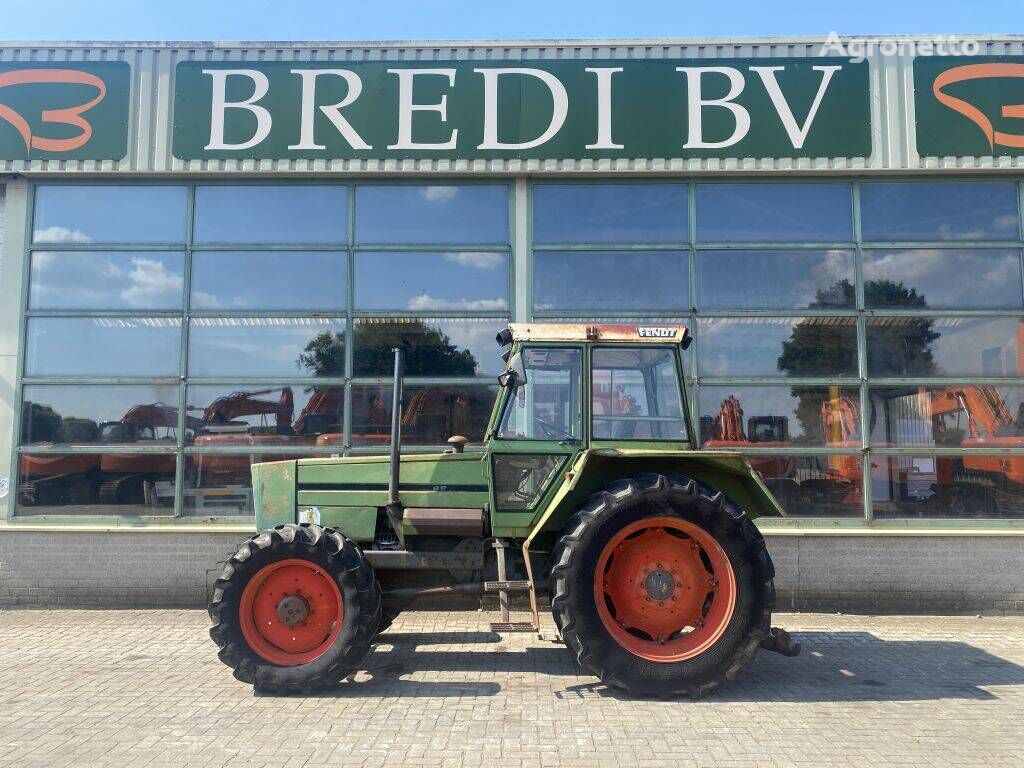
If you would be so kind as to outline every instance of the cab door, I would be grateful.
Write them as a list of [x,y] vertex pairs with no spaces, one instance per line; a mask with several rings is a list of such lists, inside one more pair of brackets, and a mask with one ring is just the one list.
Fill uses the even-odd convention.
[[503,402],[494,425],[486,459],[491,476],[491,519],[494,536],[527,535],[532,518],[586,443],[584,409],[586,395],[583,374],[586,364],[583,345],[555,344],[524,345],[520,350],[526,381],[511,381],[502,391]]

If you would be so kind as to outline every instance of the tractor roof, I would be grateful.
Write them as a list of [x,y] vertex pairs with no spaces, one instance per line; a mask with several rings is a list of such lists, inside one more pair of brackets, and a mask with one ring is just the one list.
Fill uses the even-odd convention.
[[677,343],[682,345],[684,349],[689,346],[691,338],[685,325],[674,324],[655,325],[645,324],[595,324],[573,323],[513,323],[509,325],[513,340],[528,341],[614,342],[645,343]]

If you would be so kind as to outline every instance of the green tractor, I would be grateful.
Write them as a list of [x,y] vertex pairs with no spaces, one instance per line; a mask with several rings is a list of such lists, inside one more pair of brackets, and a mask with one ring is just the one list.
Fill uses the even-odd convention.
[[[453,435],[444,454],[400,455],[402,352],[395,349],[391,454],[275,461],[252,466],[258,534],[244,542],[217,579],[209,611],[220,658],[239,679],[270,692],[303,692],[334,685],[355,673],[377,635],[416,598],[496,593],[502,620],[491,625],[494,632],[540,631],[539,592],[546,591],[559,635],[582,667],[608,685],[637,694],[700,696],[735,676],[760,647],[790,655],[800,652],[785,633],[769,624],[774,603],[773,566],[754,518],[785,514],[740,453],[699,449],[690,431],[681,363],[691,338],[683,326],[513,324],[497,336],[507,365],[481,452],[465,452],[466,438]],[[529,621],[510,621],[510,605],[516,592],[528,596]]]

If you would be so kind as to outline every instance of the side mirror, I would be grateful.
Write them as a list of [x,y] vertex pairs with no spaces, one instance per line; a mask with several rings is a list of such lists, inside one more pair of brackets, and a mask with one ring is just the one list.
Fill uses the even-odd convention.
[[511,384],[516,386],[527,383],[526,374],[521,352],[517,352],[510,360],[508,369],[502,374],[498,376],[498,381],[501,386],[505,387]]

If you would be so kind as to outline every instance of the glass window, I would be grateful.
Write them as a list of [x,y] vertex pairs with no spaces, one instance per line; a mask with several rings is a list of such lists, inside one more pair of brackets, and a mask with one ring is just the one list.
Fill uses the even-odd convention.
[[767,317],[763,318],[698,318],[698,361],[701,376],[838,376],[857,375],[855,318],[850,317]]
[[344,376],[345,320],[331,318],[233,318],[192,318],[189,336],[189,373],[193,376],[242,376],[246,377],[281,376]]
[[25,373],[30,376],[65,375],[98,376],[138,376],[161,377],[179,375],[180,319],[163,317],[123,318],[102,317],[78,318],[33,317],[28,320],[26,335],[26,352]]
[[31,256],[29,306],[34,309],[161,310],[182,308],[184,252],[166,252],[34,251]]
[[194,241],[198,243],[302,244],[311,243],[347,243],[347,188],[342,186],[288,184],[290,185],[200,186],[195,190]]
[[354,370],[356,376],[392,376],[394,366],[393,350],[397,345],[405,350],[405,376],[482,376],[497,375],[504,370],[499,351],[494,341],[496,334],[508,324],[507,319],[451,318],[367,318],[357,318],[354,333]]
[[526,382],[518,382],[505,405],[498,438],[514,440],[579,440],[582,434],[581,381],[581,350],[572,348],[526,347],[521,352],[526,373]]
[[509,254],[502,252],[472,251],[444,252],[361,252],[356,255],[355,270],[355,305],[357,309],[424,311],[454,310],[463,311],[507,311],[509,307]]
[[685,440],[686,436],[675,351],[669,348],[615,348],[595,348],[592,354],[591,407],[593,439],[636,440]]
[[91,243],[183,243],[186,238],[186,220],[187,188],[183,186],[115,185],[47,185],[38,187],[35,194],[33,239],[35,243],[83,244]]
[[173,452],[163,453],[148,452],[134,454],[30,453],[20,454],[16,502],[16,515],[94,515],[173,516],[174,508],[176,457]]
[[1012,317],[994,318],[904,317],[868,317],[866,333],[868,373],[873,376],[963,376],[1014,377],[1022,375],[1018,338],[1021,332],[1021,320]]
[[[254,510],[251,482],[251,464],[300,458],[294,455],[257,453],[225,453],[207,454],[202,453],[184,456],[183,514],[192,517],[226,517],[252,515]],[[301,458],[308,458],[311,454],[304,454]]]
[[872,482],[873,510],[876,518],[956,518],[963,519],[1024,518],[1024,456],[990,455],[972,453],[961,456],[876,456],[872,461]]
[[688,216],[687,187],[681,184],[540,184],[533,187],[533,231],[535,243],[686,243],[689,239],[687,221]]
[[702,184],[697,186],[697,240],[702,243],[747,242],[844,242],[853,240],[851,187],[846,184],[795,183],[791,184]]
[[534,251],[534,306],[536,310],[581,310],[610,311],[633,310],[686,310],[689,304],[688,253],[679,251]]
[[756,453],[746,457],[755,471],[760,473],[766,485],[789,516],[797,517],[828,518],[860,518],[864,516],[862,483],[863,461],[861,455],[833,455],[825,456],[766,454]]
[[831,386],[808,386],[790,387],[768,386],[716,386],[702,385],[700,389],[700,426],[702,443],[708,447],[767,448],[799,446],[860,447],[860,401],[858,388]]
[[24,387],[22,397],[21,443],[25,445],[44,443],[96,445],[101,444],[167,443],[172,446],[176,444],[178,420],[178,386],[168,385],[29,385]]
[[[403,386],[403,401],[401,426],[403,445],[444,445],[449,437],[460,434],[473,443],[482,443],[497,391],[495,385],[407,385]],[[392,397],[392,387],[384,385],[356,385],[352,392],[352,444],[358,446],[378,446],[383,449],[389,446]]]
[[347,302],[347,260],[345,252],[311,251],[197,251],[192,254],[191,308],[211,310],[266,309],[305,309],[344,310]]
[[367,244],[507,244],[509,240],[508,204],[508,188],[503,185],[393,185],[383,186],[361,185],[356,188],[356,242]]
[[765,309],[852,307],[854,303],[854,253],[847,250],[800,250],[782,251],[738,250],[697,251],[698,294],[697,307],[704,309]]
[[563,454],[531,454],[513,453],[494,455],[494,485],[496,504],[499,511],[526,511],[531,509],[566,460]]
[[1017,188],[1014,182],[992,182],[982,183],[960,182],[919,183],[890,182],[886,183],[863,183],[859,189],[863,239],[870,241],[941,241],[1016,240],[1020,239],[1018,209]]
[[311,387],[299,385],[270,386],[256,385],[194,385],[187,388],[189,428],[187,435],[189,442],[201,447],[260,446],[307,446],[341,444],[342,440],[342,427],[344,407],[344,387]]
[[904,250],[864,250],[863,265],[865,302],[868,307],[934,308],[1020,308],[1022,304],[1020,250],[947,249],[932,248]]
[[913,385],[894,387],[872,387],[870,391],[871,404],[870,419],[872,445],[884,447],[1013,448],[1024,447],[1024,387],[958,384],[930,387]]

